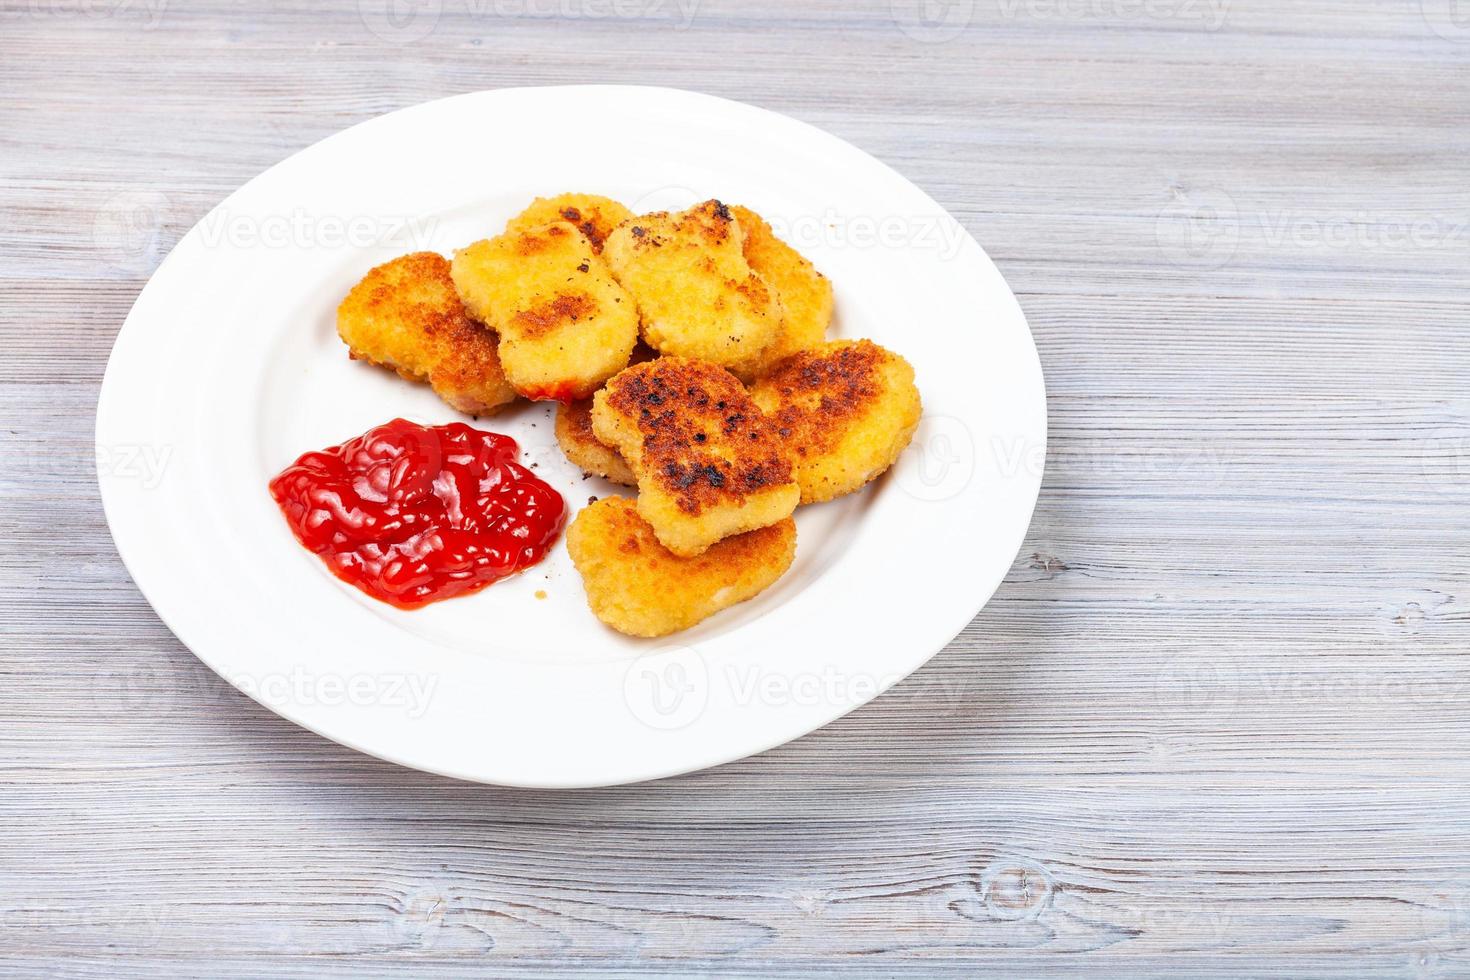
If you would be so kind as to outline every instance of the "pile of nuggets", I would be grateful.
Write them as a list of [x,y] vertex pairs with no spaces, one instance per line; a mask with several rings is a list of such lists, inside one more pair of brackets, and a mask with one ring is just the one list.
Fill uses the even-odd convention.
[[683,212],[637,215],[604,196],[569,194],[538,200],[510,221],[501,235],[461,248],[450,261],[435,253],[413,253],[371,270],[338,308],[338,330],[354,356],[427,384],[453,408],[474,415],[492,414],[519,398],[557,401],[556,438],[569,460],[587,472],[636,489],[636,499],[608,496],[579,512],[566,537],[593,611],[606,625],[629,635],[652,638],[681,630],[765,590],[792,565],[796,547],[795,508],[857,491],[889,468],[910,441],[922,413],[913,370],[903,358],[867,340],[826,340],[834,303],[830,282],[754,212],[712,200]]

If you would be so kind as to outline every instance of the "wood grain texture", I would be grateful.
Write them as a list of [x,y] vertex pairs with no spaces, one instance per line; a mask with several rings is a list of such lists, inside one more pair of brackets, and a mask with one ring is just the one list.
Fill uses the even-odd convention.
[[[809,975],[1470,976],[1470,62],[1470,20],[1455,0],[951,0],[918,21],[910,1],[424,0],[418,17],[387,21],[377,0],[330,10],[292,4],[0,1],[0,826],[0,971],[17,975],[805,976]],[[147,275],[177,239],[227,192],[289,153],[375,113],[483,87],[593,81],[677,85],[745,100],[813,122],[877,154],[929,191],[985,244],[1021,298],[1042,354],[1051,402],[1051,459],[1031,535],[1000,593],[947,651],[889,694],[820,732],[762,756],[690,777],[592,793],[521,792],[465,785],[376,762],[301,731],[228,688],[178,644],[137,592],[111,545],[95,490],[91,412],[112,338]]]

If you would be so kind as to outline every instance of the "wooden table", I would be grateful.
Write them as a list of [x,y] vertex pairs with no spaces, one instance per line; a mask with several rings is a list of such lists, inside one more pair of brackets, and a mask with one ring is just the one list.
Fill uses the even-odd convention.
[[[109,976],[400,973],[419,975],[978,975],[1470,975],[1470,31],[1470,11],[1445,0],[937,0],[878,0],[427,0],[390,19],[381,0],[336,9],[153,0],[9,0],[0,7],[0,633],[0,972]],[[446,94],[502,86],[607,81],[692,87],[793,114],[859,144],[924,186],[990,250],[1029,314],[1048,378],[1052,450],[1028,543],[994,601],[941,656],[885,697],[822,731],[759,757],[686,778],[598,792],[524,792],[455,783],[371,760],[293,727],[221,683],[162,627],[119,563],[97,502],[91,432],[98,384],[115,332],[145,279],[174,242],[223,195],[284,156],[360,119]]]

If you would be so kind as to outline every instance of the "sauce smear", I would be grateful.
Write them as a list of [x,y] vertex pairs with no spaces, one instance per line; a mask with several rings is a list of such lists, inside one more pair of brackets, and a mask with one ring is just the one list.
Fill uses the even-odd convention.
[[477,430],[460,422],[429,428],[399,418],[335,447],[305,454],[271,481],[269,489],[299,541],[322,560],[335,575],[376,598],[406,610],[478,590],[541,561],[562,529],[566,512],[562,496],[517,461],[518,445],[508,436]]

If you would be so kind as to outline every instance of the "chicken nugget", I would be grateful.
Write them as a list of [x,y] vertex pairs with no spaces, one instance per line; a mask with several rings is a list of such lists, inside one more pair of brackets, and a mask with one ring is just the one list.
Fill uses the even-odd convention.
[[708,360],[749,378],[761,364],[764,353],[781,334],[783,318],[780,302],[774,289],[751,268],[744,255],[741,230],[728,206],[713,200],[677,214],[661,212],[635,218],[621,224],[605,242],[604,256],[617,279],[635,297],[640,309],[644,339],[659,352]]
[[441,398],[457,410],[474,415],[494,413],[517,397],[503,373],[494,332],[472,319],[454,289],[448,260],[436,253],[418,251],[373,268],[349,293],[338,307],[337,328],[352,357],[391,369],[407,379],[428,383]]
[[469,311],[497,330],[501,339],[499,355],[507,378],[517,391],[531,399],[569,401],[588,396],[627,364],[638,335],[638,315],[634,301],[615,281],[582,232],[568,222],[555,222],[525,230],[515,230],[457,251],[452,266],[453,282]]
[[790,517],[766,527],[722,540],[697,557],[679,557],[664,547],[631,500],[612,496],[598,501],[580,512],[567,531],[567,545],[572,560],[582,577],[590,608],[601,621],[624,634],[641,637],[657,637],[686,629],[722,610],[757,595],[782,576],[795,558],[796,524]]
[[745,207],[731,207],[743,234],[743,253],[751,268],[774,288],[781,302],[784,318],[782,331],[763,356],[760,370],[766,370],[796,351],[818,346],[824,341],[835,309],[831,282],[794,248],[776,236],[770,225],[759,215]]
[[569,460],[584,471],[625,486],[636,486],[637,481],[631,469],[617,450],[604,444],[595,437],[591,421],[592,399],[585,399],[574,402],[559,404],[555,421],[555,436],[560,447]]
[[910,441],[922,414],[921,398],[914,382],[914,371],[905,359],[867,340],[833,342],[790,356],[751,389],[752,398],[774,422],[793,457],[803,504],[821,502],[857,490],[890,468]]
[[651,524],[660,541],[673,553],[687,557],[697,555],[721,539],[775,523],[792,514],[801,494],[792,474],[792,462],[773,424],[763,415],[741,383],[727,371],[707,362],[667,356],[627,368],[595,395],[592,416],[595,437],[619,451],[638,479],[638,513]]
[[529,230],[555,221],[566,221],[578,227],[591,244],[595,252],[600,253],[605,240],[618,225],[634,216],[632,212],[619,202],[597,195],[567,193],[551,198],[538,198],[526,209],[508,222],[507,231]]
[[[555,435],[559,445],[568,459],[587,473],[599,476],[624,486],[636,486],[637,481],[631,469],[616,449],[606,445],[596,438],[592,428],[591,411],[593,402],[590,398],[558,405],[555,423]],[[655,358],[657,354],[641,342],[636,346],[630,359],[630,364],[638,364]]]

